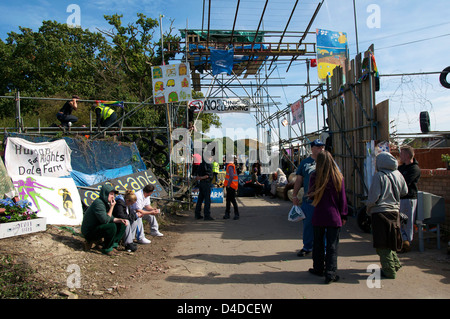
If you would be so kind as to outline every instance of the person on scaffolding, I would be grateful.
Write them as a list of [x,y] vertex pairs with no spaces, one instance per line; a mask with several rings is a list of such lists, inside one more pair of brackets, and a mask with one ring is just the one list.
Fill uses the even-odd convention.
[[76,95],[73,95],[71,100],[66,102],[57,114],[56,116],[59,121],[61,122],[60,127],[64,128],[73,126],[71,125],[79,120],[78,119],[75,115],[72,115],[72,112],[77,110],[78,107],[77,102],[80,98]]
[[117,113],[110,107],[106,105],[101,101],[96,101],[95,105],[96,121],[96,126],[100,131],[100,127],[108,127],[112,126],[115,127],[119,127],[119,124],[114,122],[117,122]]

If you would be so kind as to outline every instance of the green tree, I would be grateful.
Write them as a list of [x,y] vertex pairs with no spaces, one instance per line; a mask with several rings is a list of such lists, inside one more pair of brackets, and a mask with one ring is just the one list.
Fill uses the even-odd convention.
[[[113,27],[112,31],[91,32],[87,29],[75,28],[53,21],[44,21],[38,31],[20,27],[20,33],[10,32],[5,42],[0,39],[0,89],[4,95],[14,95],[17,90],[24,96],[70,98],[73,93],[84,99],[118,100],[136,102],[151,101],[152,91],[151,66],[162,65],[161,43],[159,39],[155,40],[154,35],[159,25],[157,19],[147,18],[143,13],[138,13],[136,22],[123,26],[121,15],[104,16],[107,22]],[[126,121],[125,125],[140,126],[166,126],[166,107],[154,105],[143,108]],[[21,115],[37,115],[46,123],[54,122],[55,113],[63,103],[21,100]],[[200,118],[203,122],[203,130],[207,130],[212,125],[220,127],[218,115],[201,114]],[[0,101],[0,116],[14,117],[14,108],[10,99]],[[80,119],[79,124],[88,124],[89,107],[82,107],[77,112]],[[173,29],[171,25],[164,35],[164,43],[180,41],[180,37],[172,35]],[[174,53],[164,55],[165,63],[174,58]],[[127,113],[134,106],[127,106]],[[47,116],[47,120],[40,117]]]

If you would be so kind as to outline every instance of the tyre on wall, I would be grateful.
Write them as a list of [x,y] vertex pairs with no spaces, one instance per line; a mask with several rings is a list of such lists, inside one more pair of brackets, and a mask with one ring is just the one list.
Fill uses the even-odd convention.
[[151,155],[152,150],[153,146],[152,140],[146,137],[140,137],[136,139],[135,142],[142,157],[143,156],[147,156]]
[[167,166],[169,164],[170,158],[168,152],[160,150],[161,151],[154,152],[151,157],[151,163],[156,166],[163,168]]
[[168,141],[167,136],[161,134],[157,134],[152,137],[152,142],[155,148],[161,150],[167,147],[168,145]]
[[420,112],[420,128],[422,133],[428,133],[430,130],[430,120],[429,113],[426,111],[422,111],[424,112]]
[[446,88],[450,89],[450,84],[447,80],[447,78],[450,72],[450,66],[446,68],[440,73],[440,75],[439,80],[442,86],[444,86]]

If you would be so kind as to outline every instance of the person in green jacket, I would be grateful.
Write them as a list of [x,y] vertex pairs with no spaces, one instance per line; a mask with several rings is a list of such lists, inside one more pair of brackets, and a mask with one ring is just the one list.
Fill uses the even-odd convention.
[[81,231],[86,240],[85,246],[85,250],[89,250],[94,242],[104,239],[102,253],[109,255],[114,255],[113,249],[117,247],[124,234],[128,220],[119,218],[115,218],[112,214],[115,204],[115,197],[118,192],[110,185],[103,185],[100,191],[99,197],[91,204],[84,214],[84,215],[81,227]]

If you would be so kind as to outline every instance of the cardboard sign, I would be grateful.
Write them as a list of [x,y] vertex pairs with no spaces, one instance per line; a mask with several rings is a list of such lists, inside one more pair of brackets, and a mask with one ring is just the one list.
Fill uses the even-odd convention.
[[161,104],[178,102],[183,101],[187,101],[191,99],[191,85],[189,65],[190,64],[180,63],[181,64],[156,66],[151,68],[152,78],[154,104]]
[[108,184],[112,185],[114,189],[123,194],[126,190],[134,190],[135,192],[143,188],[149,184],[153,185],[155,189],[151,196],[152,197],[157,197],[162,198],[168,195],[159,182],[157,178],[154,174],[150,168],[148,170],[132,174],[109,180],[109,181],[90,186],[89,188],[94,188],[95,190],[90,189],[86,189],[80,188],[79,193],[81,200],[86,206],[90,206],[94,200],[98,198],[99,194],[98,190],[99,191],[103,185]]
[[47,224],[70,225],[80,225],[83,217],[83,211],[77,187],[72,178],[62,178],[35,176],[11,176],[13,182],[19,194],[20,200],[28,200],[31,204],[31,210],[37,213],[37,217],[46,217]]

